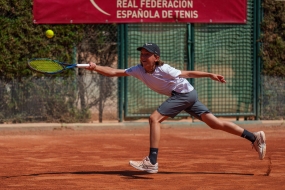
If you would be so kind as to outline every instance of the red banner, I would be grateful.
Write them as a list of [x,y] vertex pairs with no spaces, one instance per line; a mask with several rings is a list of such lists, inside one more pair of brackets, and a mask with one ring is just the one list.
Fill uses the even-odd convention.
[[39,24],[55,24],[78,23],[129,23],[152,22],[170,22],[205,23],[246,23],[247,4],[247,0],[34,0],[33,9],[34,19],[34,23]]

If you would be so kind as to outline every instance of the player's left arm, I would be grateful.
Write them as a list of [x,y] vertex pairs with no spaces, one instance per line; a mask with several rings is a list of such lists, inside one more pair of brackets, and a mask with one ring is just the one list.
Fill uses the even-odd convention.
[[225,81],[224,76],[217,74],[205,72],[199,71],[181,71],[181,75],[180,73],[179,77],[184,78],[201,78],[206,77],[211,78],[211,79],[222,83],[226,83],[226,79]]

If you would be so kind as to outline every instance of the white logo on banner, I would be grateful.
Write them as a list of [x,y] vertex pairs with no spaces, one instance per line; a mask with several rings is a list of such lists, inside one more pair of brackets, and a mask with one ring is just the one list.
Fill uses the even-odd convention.
[[110,14],[104,11],[96,4],[94,0],[90,0],[93,5],[97,10],[106,15],[110,16]]

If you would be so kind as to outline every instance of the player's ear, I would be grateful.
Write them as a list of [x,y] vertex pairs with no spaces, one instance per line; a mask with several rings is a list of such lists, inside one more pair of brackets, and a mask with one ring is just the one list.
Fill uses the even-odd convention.
[[156,54],[154,54],[154,55],[157,60],[158,62],[160,58],[161,57]]

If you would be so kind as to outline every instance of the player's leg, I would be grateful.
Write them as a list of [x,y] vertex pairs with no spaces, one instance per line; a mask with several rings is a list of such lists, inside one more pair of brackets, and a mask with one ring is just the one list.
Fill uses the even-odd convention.
[[[237,125],[231,122],[226,121],[222,120],[221,120],[216,117],[211,113],[205,113],[201,115],[202,122],[203,121],[204,122],[213,129],[222,130],[229,133],[236,135],[241,136],[244,130],[244,129]],[[254,138],[250,140],[255,140],[254,135],[252,135],[253,137]]]
[[263,159],[265,155],[266,151],[265,135],[263,131],[252,133],[231,122],[221,120],[216,117],[209,111],[207,107],[198,100],[192,105],[184,110],[187,112],[198,119],[204,122],[213,129],[222,130],[229,133],[243,137],[252,142],[253,146],[258,153],[260,159]]
[[191,93],[182,93],[172,92],[172,96],[162,103],[157,110],[152,113],[149,119],[150,129],[150,149],[149,156],[145,157],[142,161],[130,161],[130,165],[136,168],[137,169],[151,173],[157,173],[158,171],[158,165],[157,160],[158,150],[160,138],[160,123],[169,117],[174,117],[183,110],[188,107],[194,104],[196,100],[196,96],[195,93],[189,92]]
[[150,147],[153,148],[157,148],[159,147],[160,135],[160,126],[161,122],[162,122],[168,118],[168,116],[161,115],[156,109],[149,118],[150,132]]
[[142,161],[129,161],[130,165],[139,170],[148,172],[149,173],[157,173],[158,171],[158,165],[157,160],[158,152],[160,137],[160,123],[164,121],[164,120],[168,118],[168,116],[165,116],[161,115],[156,109],[149,118],[150,132],[150,146],[149,155],[145,157]]
[[152,164],[155,164],[157,161],[157,156],[160,138],[160,123],[167,119],[168,117],[172,117],[173,118],[183,110],[188,107],[192,105],[196,102],[197,98],[196,94],[195,92],[183,93],[178,93],[174,91],[172,91],[172,96],[167,99],[166,101],[161,104],[157,110],[152,113],[149,119],[150,129],[150,151],[149,158]]
[[265,157],[266,151],[266,145],[265,141],[266,141],[265,133],[262,131],[257,132],[253,133],[250,132],[231,122],[222,120],[219,119],[212,114],[210,113],[205,113],[201,115],[202,121],[204,122],[213,129],[222,130],[229,133],[243,137],[252,142],[253,146],[258,153],[261,160]]

